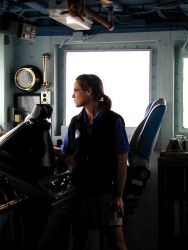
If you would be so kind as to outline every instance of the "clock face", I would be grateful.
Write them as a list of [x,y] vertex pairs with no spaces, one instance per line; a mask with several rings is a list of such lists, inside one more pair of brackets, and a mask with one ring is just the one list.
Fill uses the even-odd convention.
[[34,83],[35,77],[33,73],[25,69],[22,69],[17,75],[17,82],[20,87],[24,89],[28,89],[32,87]]
[[36,90],[41,86],[42,82],[42,77],[40,72],[37,67],[31,66],[25,67],[27,66],[21,68],[16,72],[15,77],[15,82],[17,86],[17,87],[24,91],[28,92],[32,92]]

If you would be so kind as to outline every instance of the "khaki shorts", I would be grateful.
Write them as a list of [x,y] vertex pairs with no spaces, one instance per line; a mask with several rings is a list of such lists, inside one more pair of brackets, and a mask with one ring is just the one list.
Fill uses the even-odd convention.
[[73,219],[76,223],[80,223],[83,225],[94,227],[101,226],[119,226],[123,225],[123,216],[118,213],[114,208],[112,204],[113,198],[113,197],[112,193],[108,194],[104,194],[90,195],[92,196],[87,195],[83,195],[83,194],[79,195],[77,200],[73,207]]

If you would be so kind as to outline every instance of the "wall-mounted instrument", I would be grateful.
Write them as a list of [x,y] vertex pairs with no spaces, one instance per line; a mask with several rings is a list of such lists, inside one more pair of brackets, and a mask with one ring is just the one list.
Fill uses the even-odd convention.
[[25,92],[34,92],[36,91],[42,86],[43,80],[42,74],[40,70],[36,66],[30,65],[26,65],[17,70],[17,71],[15,75],[15,83],[18,88]]

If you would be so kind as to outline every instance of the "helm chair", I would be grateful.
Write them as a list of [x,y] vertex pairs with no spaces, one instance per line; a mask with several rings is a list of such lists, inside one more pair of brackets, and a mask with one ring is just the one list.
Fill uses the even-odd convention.
[[146,109],[145,115],[143,119],[137,127],[134,132],[130,140],[130,150],[128,156],[128,166],[126,184],[124,190],[124,198],[126,198],[126,203],[133,202],[133,203],[137,201],[137,199],[132,199],[127,197],[131,194],[138,196],[142,194],[143,189],[146,185],[146,183],[149,178],[151,174],[149,167],[151,157],[155,146],[164,117],[167,107],[166,100],[162,98],[159,98],[150,103]]

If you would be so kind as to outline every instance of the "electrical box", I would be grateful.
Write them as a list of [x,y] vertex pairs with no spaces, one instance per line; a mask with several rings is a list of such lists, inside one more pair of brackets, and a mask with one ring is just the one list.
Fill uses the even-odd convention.
[[51,104],[51,92],[49,91],[45,91],[41,92],[41,104]]

